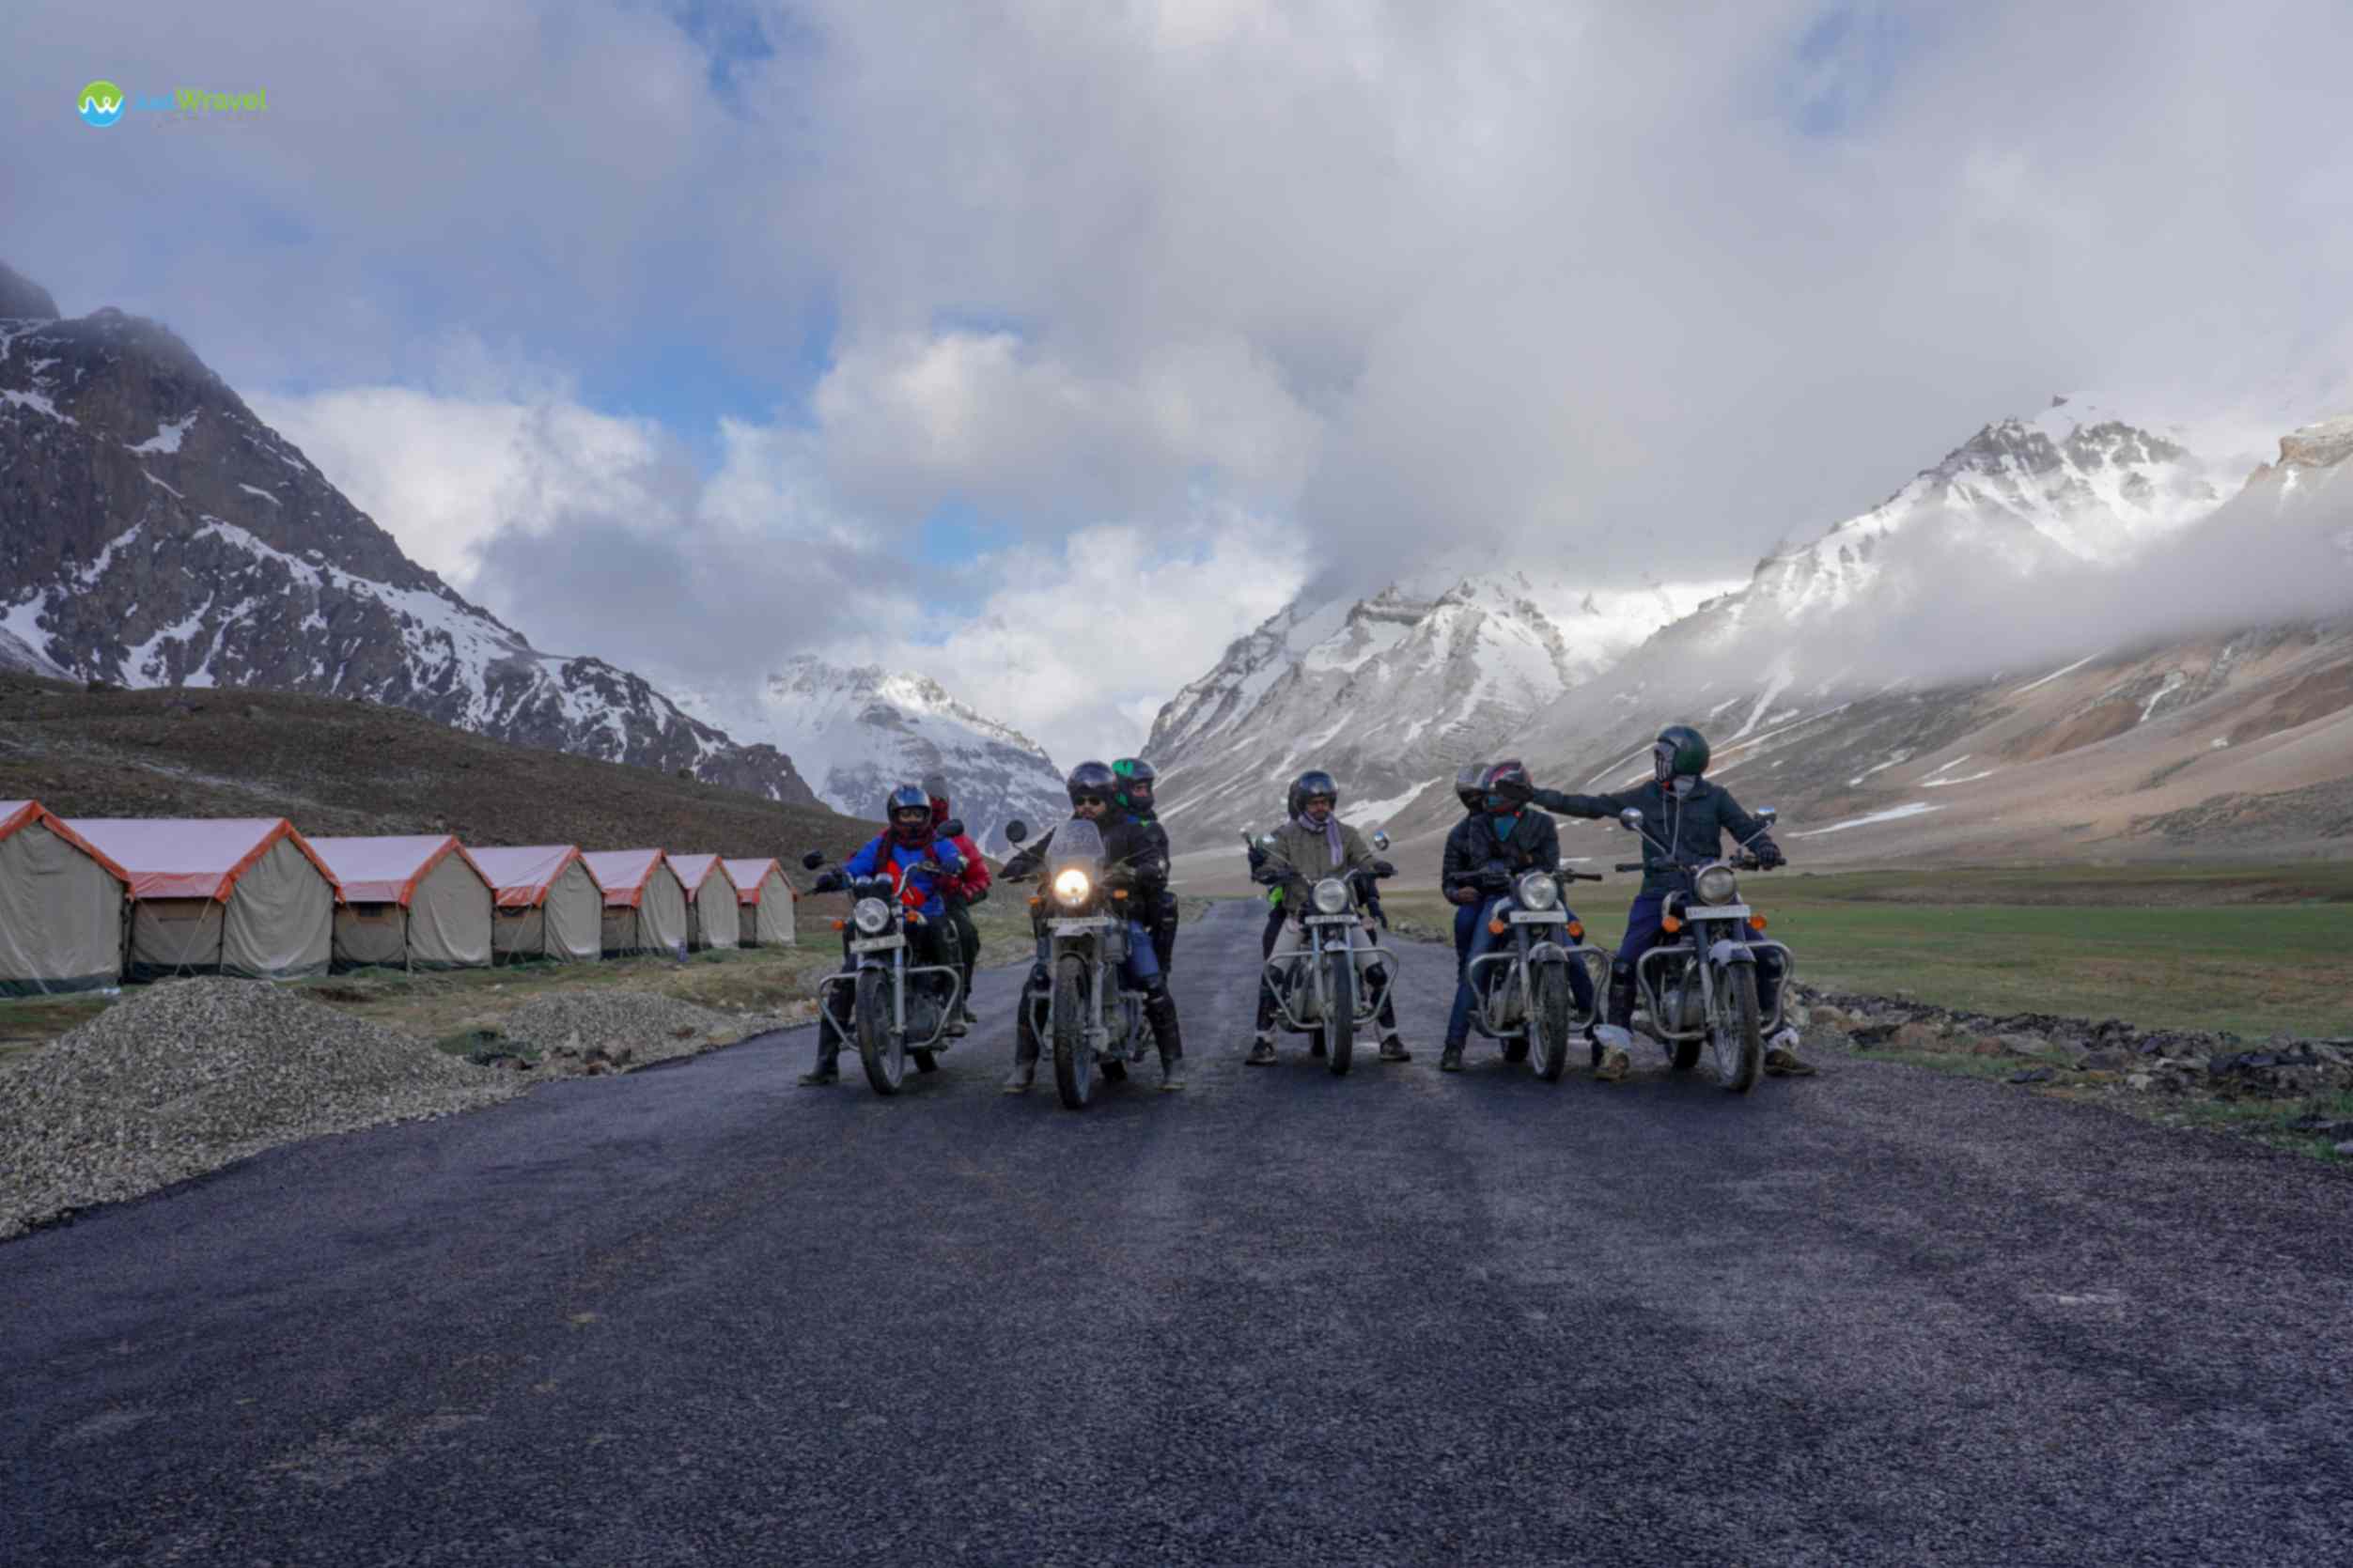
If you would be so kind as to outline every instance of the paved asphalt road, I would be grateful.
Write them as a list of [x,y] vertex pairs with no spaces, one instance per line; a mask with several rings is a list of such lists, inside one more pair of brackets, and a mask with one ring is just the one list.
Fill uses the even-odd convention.
[[2338,1171],[1970,1082],[1827,1056],[1822,1076],[1737,1100],[1646,1061],[1628,1085],[1542,1084],[1483,1046],[1459,1078],[1433,1070],[1451,953],[1410,947],[1405,1006],[1417,1061],[1332,1079],[1292,1047],[1273,1070],[1240,1067],[1258,920],[1225,905],[1186,934],[1177,986],[1197,1063],[1190,1094],[1156,1094],[1151,1070],[1084,1115],[1000,1095],[1013,971],[984,982],[986,1028],[902,1098],[792,1086],[811,1049],[806,1029],[640,1076],[564,1082],[498,1110],[278,1150],[195,1186],[0,1247],[1,1562],[641,1564],[681,1561],[2322,1563],[2353,1562],[2353,1183]]

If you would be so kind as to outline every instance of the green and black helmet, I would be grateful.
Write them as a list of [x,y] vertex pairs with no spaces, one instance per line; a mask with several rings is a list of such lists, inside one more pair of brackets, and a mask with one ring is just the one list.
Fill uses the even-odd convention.
[[1154,812],[1157,772],[1148,762],[1137,757],[1123,757],[1111,764],[1113,771],[1118,781],[1118,791],[1114,800],[1121,808],[1148,815]]
[[1653,746],[1654,776],[1662,787],[1676,776],[1687,775],[1694,777],[1704,774],[1712,755],[1708,743],[1697,730],[1686,724],[1673,724],[1660,732]]

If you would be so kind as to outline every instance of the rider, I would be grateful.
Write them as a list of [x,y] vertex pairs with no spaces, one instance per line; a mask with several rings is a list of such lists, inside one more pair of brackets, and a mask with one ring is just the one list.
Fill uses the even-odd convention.
[[[1374,870],[1387,862],[1377,862],[1362,835],[1334,816],[1339,788],[1330,773],[1317,769],[1301,774],[1291,785],[1286,803],[1290,818],[1274,832],[1267,869],[1275,874],[1288,917],[1271,950],[1270,959],[1280,960],[1302,948],[1306,939],[1301,917],[1310,908],[1313,884],[1324,878]],[[1381,1032],[1379,1055],[1383,1062],[1407,1062],[1412,1059],[1398,1035],[1394,1001],[1383,964],[1375,963],[1363,970],[1363,982],[1383,996],[1377,1021]],[[1255,1036],[1244,1064],[1266,1065],[1275,1061],[1273,1025],[1276,1004],[1270,970],[1266,970],[1258,998]],[[1362,922],[1367,941],[1378,941],[1369,914]]]
[[[950,1026],[949,1033],[961,1036],[969,1023],[979,1021],[972,1006],[974,982],[981,940],[968,907],[987,899],[991,879],[984,858],[969,834],[958,833],[953,840],[963,862],[961,871],[941,883],[947,914],[958,945],[958,966],[964,979],[960,1018]],[[930,802],[936,831],[952,820],[947,786],[943,774],[927,774],[921,784]]]
[[[1111,767],[1118,783],[1114,804],[1129,824],[1151,838],[1163,861],[1171,855],[1167,834],[1156,817],[1156,769],[1145,759],[1130,757],[1115,759]],[[1173,955],[1178,922],[1178,902],[1173,892],[1164,887],[1147,920],[1157,962],[1163,976],[1173,973]]]
[[[1467,963],[1473,936],[1480,924],[1482,899],[1477,888],[1466,885],[1444,891],[1444,896],[1457,907],[1454,924],[1458,980]],[[1486,812],[1484,782],[1488,764],[1475,760],[1457,770],[1455,791],[1467,815],[1466,821],[1477,821]]]
[[[1165,888],[1168,867],[1165,852],[1142,829],[1110,815],[1117,781],[1112,769],[1100,761],[1082,761],[1066,778],[1066,789],[1072,805],[1072,820],[1096,824],[1102,839],[1107,882],[1130,882],[1138,903],[1148,909]],[[1163,1092],[1181,1091],[1186,1085],[1179,1023],[1176,1003],[1158,965],[1150,936],[1140,920],[1130,919],[1127,956],[1120,967],[1124,986],[1143,994],[1145,1014],[1161,1054]],[[1039,956],[1024,990],[1017,1018],[1017,1060],[1003,1090],[1008,1094],[1024,1094],[1032,1086],[1040,1048],[1030,1013],[1030,997],[1047,985],[1042,937]],[[1055,834],[1051,831],[1005,862],[1002,874],[1008,882],[1023,880],[1038,872]]]
[[[886,802],[887,829],[837,870],[827,870],[812,886],[815,893],[837,892],[856,878],[885,874],[911,915],[904,924],[911,957],[921,967],[952,963],[943,884],[963,868],[957,843],[935,836],[931,798],[917,784],[903,784],[893,790]],[[799,1080],[804,1086],[827,1085],[838,1080],[837,1058],[841,1043],[851,1026],[849,986],[834,986],[828,992],[828,1010],[835,1027],[819,1024],[817,1064]],[[855,970],[848,924],[843,924],[843,973]]]
[[[1642,888],[1629,911],[1627,931],[1612,968],[1607,1021],[1623,1029],[1630,1023],[1636,989],[1636,966],[1641,955],[1663,940],[1662,903],[1675,884],[1674,858],[1702,862],[1721,854],[1722,834],[1729,832],[1769,870],[1785,863],[1785,857],[1761,824],[1741,808],[1729,792],[1703,777],[1712,755],[1706,740],[1690,725],[1673,723],[1660,732],[1652,748],[1654,780],[1631,789],[1598,795],[1580,795],[1531,788],[1526,799],[1549,812],[1587,818],[1614,818],[1629,806],[1642,809],[1645,825],[1643,856],[1645,871]],[[1808,1077],[1816,1070],[1796,1055],[1797,1031],[1785,1025],[1769,1040],[1764,1064],[1768,1074]],[[1758,1004],[1768,1017],[1774,1011],[1784,974],[1779,954],[1765,950],[1757,955]],[[1626,1068],[1622,1052],[1610,1052],[1596,1076],[1622,1079]],[[1662,839],[1674,856],[1662,855],[1650,840]]]
[[[1556,872],[1561,859],[1557,831],[1550,816],[1522,810],[1533,786],[1522,763],[1511,758],[1488,766],[1480,781],[1483,812],[1459,823],[1448,836],[1442,862],[1441,887],[1447,897],[1460,905],[1462,893],[1471,893],[1476,923],[1462,967],[1440,1063],[1441,1071],[1459,1073],[1475,1000],[1468,963],[1492,950],[1498,939],[1492,921],[1512,893],[1521,874],[1532,871]],[[1594,1002],[1592,983],[1582,961],[1568,964],[1568,978],[1579,1010],[1590,1016]],[[1572,924],[1576,916],[1564,905],[1561,913]]]

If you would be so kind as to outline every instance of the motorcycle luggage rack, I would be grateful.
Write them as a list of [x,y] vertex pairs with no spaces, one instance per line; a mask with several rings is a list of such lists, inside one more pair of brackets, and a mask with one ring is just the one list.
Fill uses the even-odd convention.
[[[1292,954],[1265,962],[1262,982],[1273,996],[1281,1020],[1288,1032],[1313,1033],[1322,1027],[1321,1022],[1302,1022],[1292,1010],[1288,988],[1276,983],[1277,971],[1309,962],[1317,955],[1304,945]],[[1352,959],[1358,961],[1359,974],[1367,965],[1360,961],[1368,958],[1381,965],[1382,982],[1370,998],[1367,1005],[1352,1015],[1352,1022],[1360,1024],[1377,1019],[1394,990],[1398,970],[1397,959],[1393,950],[1376,946],[1347,948]]]
[[[1608,955],[1581,942],[1573,946],[1553,942],[1543,942],[1531,949],[1532,960],[1543,946],[1550,946],[1587,969],[1592,984],[1593,1003],[1572,1015],[1571,1033],[1577,1032],[1598,1021],[1607,984]],[[1466,967],[1464,979],[1472,986],[1474,1019],[1481,1034],[1500,1041],[1525,1037],[1526,1023],[1507,1029],[1495,1025],[1488,1012],[1488,994],[1474,973],[1483,965],[1510,961],[1518,956],[1514,951],[1494,951],[1471,959]],[[1533,976],[1524,983],[1528,1011],[1533,1014]]]
[[[1650,949],[1636,961],[1636,982],[1655,1036],[1665,1041],[1705,1040],[1706,1029],[1685,1031],[1670,1027],[1664,1017],[1651,966],[1673,958],[1691,959],[1696,952],[1695,943],[1685,939]],[[1753,953],[1772,952],[1782,955],[1783,972],[1770,1017],[1760,1021],[1760,1032],[1769,1035],[1783,1027],[1787,1002],[1789,982],[1795,973],[1795,956],[1784,943],[1774,940],[1753,939],[1745,943]]]
[[[911,984],[915,976],[941,972],[950,977],[949,997],[940,1009],[940,1023],[923,1043],[907,1042],[905,1048],[912,1052],[948,1048],[939,1044],[957,1017],[963,996],[963,984],[960,969],[946,965],[911,966],[902,971]],[[826,1004],[830,988],[839,986],[853,986],[849,1010],[854,1014],[854,985],[862,970],[835,972],[819,980],[817,989],[821,1041],[829,1032],[838,1048],[857,1049],[854,1035],[840,1024]],[[902,1019],[892,1032],[901,1032]]]

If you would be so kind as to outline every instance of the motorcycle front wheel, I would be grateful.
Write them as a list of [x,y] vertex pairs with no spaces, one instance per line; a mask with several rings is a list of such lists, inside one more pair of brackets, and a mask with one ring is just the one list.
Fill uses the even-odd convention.
[[1086,992],[1083,963],[1076,955],[1066,955],[1057,961],[1053,981],[1052,1046],[1057,1091],[1062,1104],[1067,1109],[1082,1110],[1090,1102],[1095,1084],[1096,1067],[1093,1048],[1087,1037]]
[[888,973],[879,968],[867,968],[858,973],[855,999],[856,1042],[863,1067],[875,1093],[884,1095],[896,1094],[903,1084],[907,1063],[903,1038],[891,1033],[891,989]]
[[1345,1076],[1350,1069],[1354,1039],[1353,955],[1348,948],[1336,948],[1326,955],[1330,991],[1323,1022],[1324,1042],[1327,1049],[1329,1069],[1333,1076]]
[[1742,965],[1730,967],[1724,980],[1730,1000],[1730,1017],[1714,1030],[1717,1077],[1721,1086],[1735,1094],[1750,1092],[1761,1071],[1763,1048],[1759,1004],[1753,968]]
[[1573,1009],[1566,969],[1559,963],[1548,963],[1540,969],[1535,982],[1535,1009],[1527,1026],[1535,1042],[1536,1074],[1544,1082],[1559,1081],[1566,1067]]

